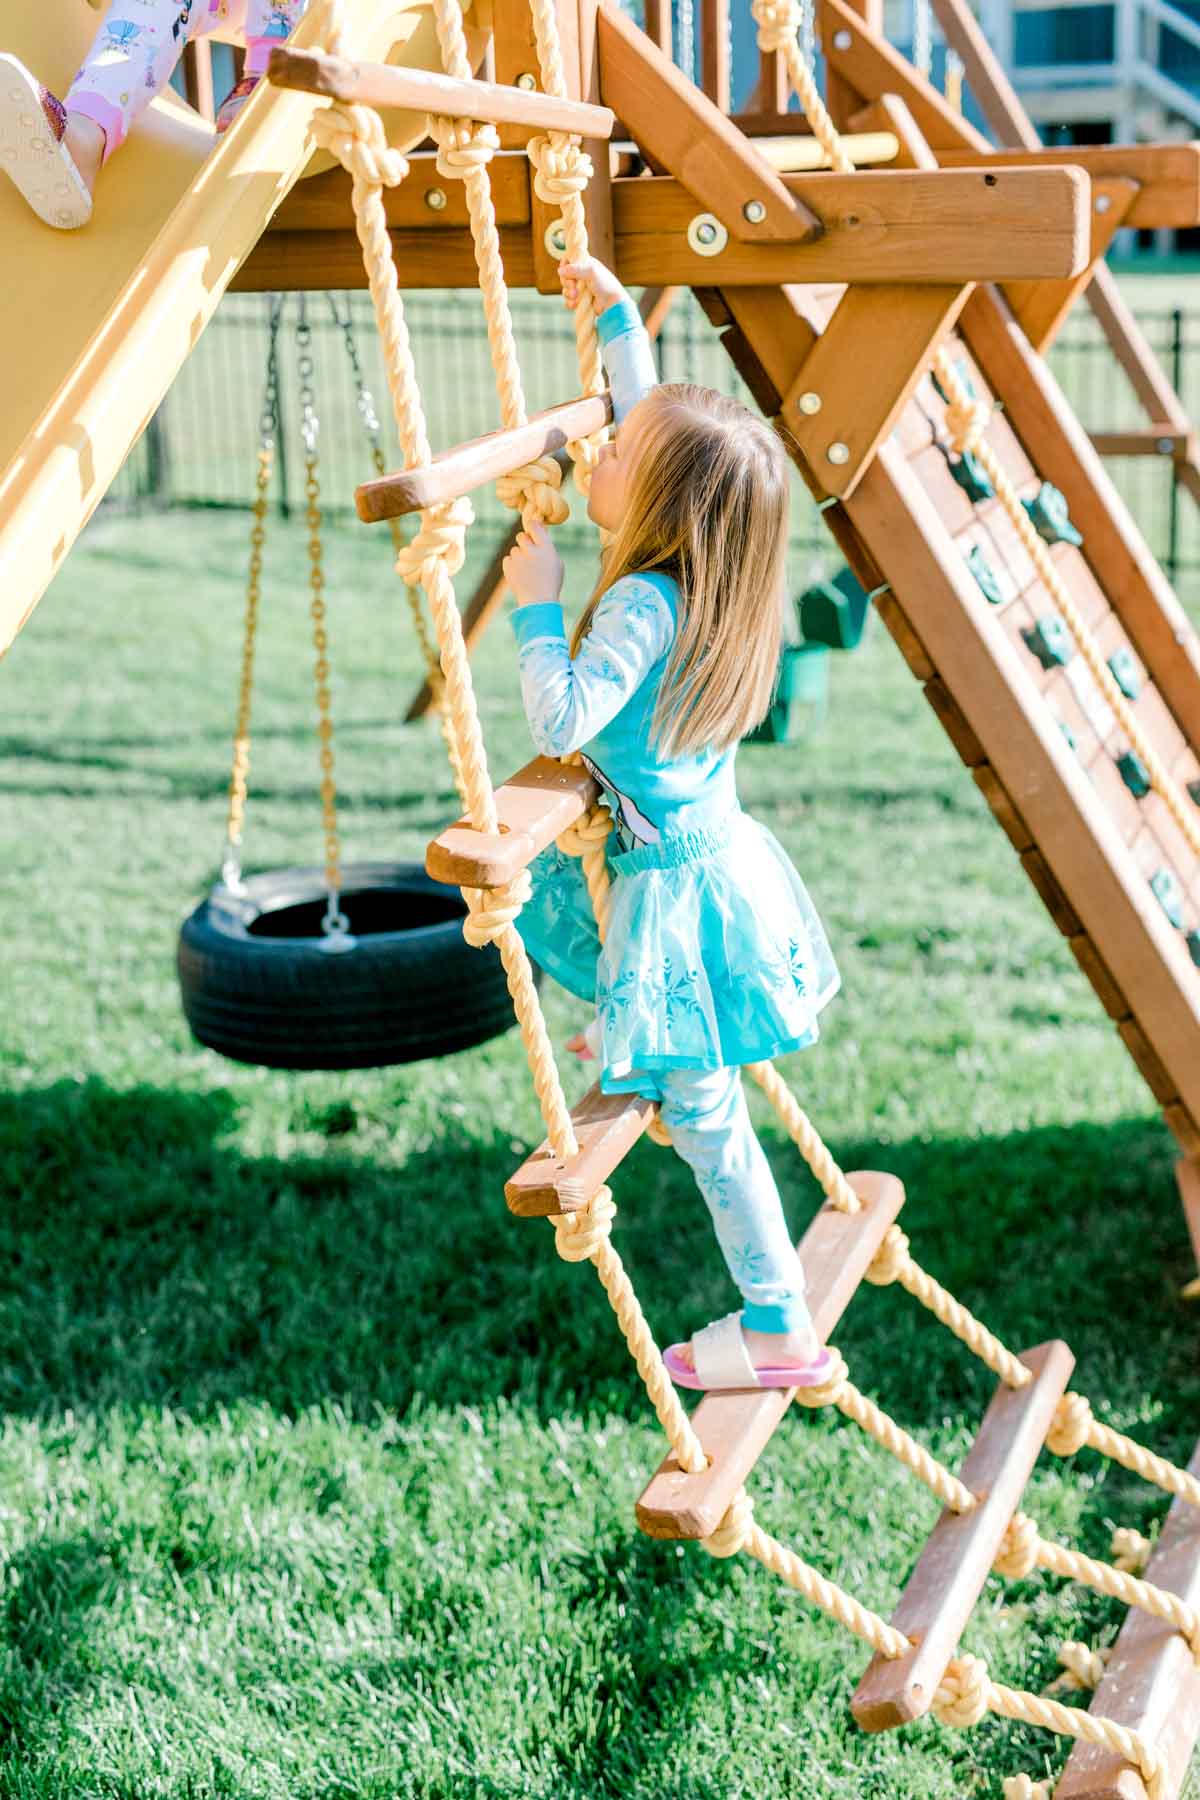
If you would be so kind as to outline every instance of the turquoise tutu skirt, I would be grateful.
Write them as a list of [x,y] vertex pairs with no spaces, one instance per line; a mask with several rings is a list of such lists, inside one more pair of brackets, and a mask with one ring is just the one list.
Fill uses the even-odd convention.
[[612,883],[607,938],[600,944],[580,860],[549,847],[530,867],[534,893],[516,921],[531,957],[568,990],[596,1006],[601,1034],[601,1083],[606,1091],[634,1090],[656,1095],[655,1072],[745,1065],[815,1043],[818,1016],[841,982],[823,927],[802,881],[771,832],[740,811],[719,827],[666,838],[608,857]]

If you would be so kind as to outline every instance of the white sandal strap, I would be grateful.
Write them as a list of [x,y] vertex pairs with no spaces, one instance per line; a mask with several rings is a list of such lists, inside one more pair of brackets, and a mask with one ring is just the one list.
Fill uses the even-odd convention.
[[756,1388],[760,1386],[757,1374],[746,1350],[742,1329],[740,1312],[733,1312],[701,1329],[693,1335],[692,1347],[695,1372],[702,1386],[707,1389],[737,1389]]

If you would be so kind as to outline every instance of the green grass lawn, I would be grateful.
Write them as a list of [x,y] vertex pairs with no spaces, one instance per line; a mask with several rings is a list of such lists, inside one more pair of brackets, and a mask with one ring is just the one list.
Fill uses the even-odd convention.
[[[1004,1724],[860,1736],[847,1707],[867,1653],[756,1566],[641,1538],[632,1504],[660,1455],[660,1438],[593,1273],[558,1261],[546,1226],[507,1215],[501,1184],[540,1130],[516,1034],[449,1061],[365,1074],[288,1076],[224,1064],[188,1038],[172,974],[176,927],[219,863],[239,638],[246,522],[191,515],[94,524],[5,663],[0,864],[4,935],[0,997],[0,1545],[0,1797],[313,1800],[502,1796],[638,1800],[938,1800],[998,1793],[1002,1775],[1060,1766],[1063,1742]],[[743,798],[784,840],[822,907],[846,980],[820,1047],[786,1068],[843,1164],[893,1169],[909,1188],[904,1222],[920,1259],[1017,1348],[1065,1335],[1101,1414],[1182,1459],[1200,1429],[1197,1317],[1175,1298],[1192,1267],[1172,1179],[1173,1146],[1130,1062],[889,642],[876,630],[860,654],[838,660],[829,719],[811,742],[742,753]],[[381,541],[339,534],[329,549],[337,756],[348,855],[415,855],[455,807],[436,733],[396,723],[418,671],[402,596]],[[937,1513],[931,1497],[845,1423],[798,1412],[765,1454],[752,1488],[763,1524],[886,1615]],[[248,861],[317,860],[319,840],[302,528],[269,550]],[[900,1291],[863,1288],[837,1336],[856,1381],[952,1465],[963,1456],[993,1385],[984,1370]],[[616,1177],[616,1240],[661,1340],[685,1334],[734,1300],[702,1206],[681,1164],[644,1142]],[[1041,1688],[1063,1638],[1111,1639],[1121,1610],[1061,1581],[991,1579],[965,1639],[1005,1682]],[[1026,1501],[1045,1532],[1104,1555],[1113,1524],[1155,1528],[1165,1501],[1088,1454],[1040,1462]],[[497,627],[479,662],[481,704],[498,777],[528,757],[507,632]],[[797,1231],[814,1210],[816,1190],[757,1098],[753,1101]],[[579,1009],[551,993],[551,1027],[563,1037]]]

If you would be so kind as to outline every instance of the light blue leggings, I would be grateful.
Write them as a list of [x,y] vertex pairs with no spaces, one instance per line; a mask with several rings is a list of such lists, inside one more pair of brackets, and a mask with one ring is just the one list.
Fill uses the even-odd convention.
[[742,1316],[746,1328],[776,1334],[801,1330],[810,1323],[803,1269],[790,1237],[776,1183],[750,1121],[739,1068],[724,1068],[714,1071],[674,1070],[655,1075],[661,1094],[660,1115],[671,1134],[673,1147],[690,1167],[710,1211],[719,1245],[731,1276],[745,1300]]

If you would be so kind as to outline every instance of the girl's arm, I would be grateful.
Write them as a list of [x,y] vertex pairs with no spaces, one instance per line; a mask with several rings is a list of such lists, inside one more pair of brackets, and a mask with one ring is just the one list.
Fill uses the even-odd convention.
[[535,745],[541,754],[563,756],[587,744],[618,713],[671,644],[675,627],[671,607],[655,584],[631,574],[614,583],[599,603],[590,629],[574,661],[570,658],[560,602],[541,602],[516,608],[511,617],[518,644],[519,668],[523,702]]
[[614,418],[617,425],[658,380],[650,342],[636,305],[613,273],[594,257],[580,264],[560,263],[559,272],[567,305],[575,309],[582,289],[589,291],[596,316],[598,338],[613,397]]

